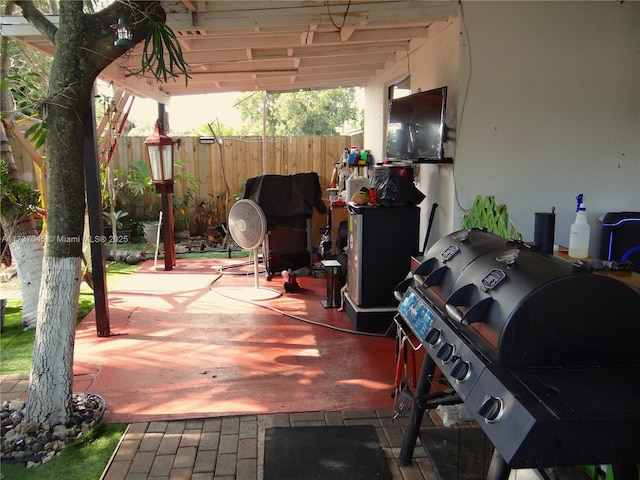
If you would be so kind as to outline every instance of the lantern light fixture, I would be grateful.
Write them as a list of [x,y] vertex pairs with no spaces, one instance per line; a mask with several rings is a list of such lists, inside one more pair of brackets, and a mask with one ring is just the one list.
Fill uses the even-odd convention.
[[174,141],[164,133],[159,121],[156,121],[155,129],[151,135],[145,139],[144,143],[146,147],[151,175],[151,182],[154,184],[171,184],[174,180]]
[[133,33],[132,33],[129,25],[124,17],[119,17],[117,24],[111,25],[111,28],[116,31],[116,39],[114,43],[115,46],[119,46],[127,48],[131,48],[134,44],[133,39]]
[[173,231],[172,197],[174,186],[174,141],[164,133],[160,120],[157,120],[154,131],[144,142],[146,148],[151,176],[151,183],[155,185],[156,192],[161,194],[162,214],[162,229],[164,248],[165,270],[170,271],[175,264],[175,253]]

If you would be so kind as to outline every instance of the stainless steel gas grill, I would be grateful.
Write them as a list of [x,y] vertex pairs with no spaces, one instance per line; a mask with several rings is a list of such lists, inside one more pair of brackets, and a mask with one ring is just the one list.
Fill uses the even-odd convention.
[[636,466],[640,461],[640,295],[628,286],[609,276],[574,268],[570,262],[534,251],[525,246],[480,230],[457,232],[440,239],[427,253],[412,277],[398,287],[396,294],[400,302],[396,319],[402,328],[408,328],[423,344],[427,353],[416,388],[415,399],[399,458],[401,464],[410,464],[425,409],[434,405],[425,401],[434,396],[432,381],[437,366],[459,398],[465,404],[495,448],[488,476],[495,480],[506,479],[511,469],[600,464],[613,464],[616,478],[638,479]]

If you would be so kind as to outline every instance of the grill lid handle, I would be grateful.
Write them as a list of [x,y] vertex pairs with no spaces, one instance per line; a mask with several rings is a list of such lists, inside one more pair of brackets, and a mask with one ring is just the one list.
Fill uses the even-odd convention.
[[462,323],[464,314],[455,306],[447,303],[445,306],[446,313],[454,320],[459,323]]
[[[444,277],[445,272],[450,269],[446,266],[442,266],[429,274],[422,282],[422,286],[426,288],[431,287],[437,285],[441,285]],[[416,277],[421,279],[423,277],[417,276]]]
[[454,320],[464,325],[468,325],[473,323],[482,322],[484,319],[484,315],[493,301],[492,297],[488,297],[478,302],[463,313],[458,307],[448,303],[445,306],[446,313]]
[[422,262],[414,271],[414,275],[418,275],[422,276],[427,275],[433,270],[434,266],[436,266],[436,259],[433,257],[430,258]]

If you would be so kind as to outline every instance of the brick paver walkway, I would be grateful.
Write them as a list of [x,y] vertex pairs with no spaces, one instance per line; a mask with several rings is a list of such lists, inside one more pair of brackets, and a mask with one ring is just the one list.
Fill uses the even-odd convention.
[[[406,419],[401,419],[391,423],[391,410],[365,410],[357,411],[250,415],[136,423],[130,424],[103,475],[102,480],[263,480],[264,433],[267,428],[281,426],[308,426],[365,424],[375,426],[382,450],[386,458],[394,480],[436,480],[437,476],[421,448],[416,448],[413,465],[399,468],[397,461]],[[7,375],[0,378],[0,401],[24,398],[28,384],[28,375]]]
[[395,480],[424,479],[432,480],[436,478],[427,459],[421,450],[417,448],[414,464],[408,467],[398,468],[396,460],[402,439],[401,422],[393,426],[390,421],[390,411],[356,411],[352,412],[336,412],[237,416],[192,420],[140,423],[130,425],[105,475],[103,480],[141,480],[145,479],[172,480],[188,479],[195,480],[258,480],[263,478],[263,450],[265,429],[274,426],[308,426],[370,424],[376,427],[381,446]]

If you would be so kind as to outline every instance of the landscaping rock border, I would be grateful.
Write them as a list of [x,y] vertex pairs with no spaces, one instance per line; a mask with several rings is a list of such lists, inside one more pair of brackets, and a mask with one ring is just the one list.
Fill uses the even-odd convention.
[[101,420],[106,405],[104,399],[99,395],[88,393],[77,393],[72,395],[73,410],[69,421],[65,424],[53,425],[28,423],[25,419],[26,402],[22,400],[4,401],[0,410],[0,425],[1,437],[0,442],[2,462],[25,464],[28,469],[48,462],[61,451],[64,446],[76,440],[86,433]]

